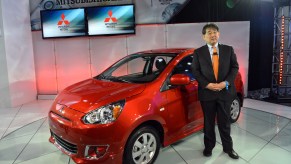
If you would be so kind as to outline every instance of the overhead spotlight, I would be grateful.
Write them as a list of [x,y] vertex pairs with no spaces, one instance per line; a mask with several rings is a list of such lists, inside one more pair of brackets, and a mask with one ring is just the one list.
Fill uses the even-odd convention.
[[228,8],[232,8],[241,0],[227,0],[226,3],[226,4]]

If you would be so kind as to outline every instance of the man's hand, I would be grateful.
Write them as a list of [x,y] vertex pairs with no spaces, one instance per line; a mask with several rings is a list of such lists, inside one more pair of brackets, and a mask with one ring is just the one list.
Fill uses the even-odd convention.
[[210,83],[205,87],[210,90],[215,91],[217,90],[216,83]]
[[225,88],[226,86],[226,84],[224,80],[223,82],[217,83],[217,88],[221,90]]
[[226,87],[226,83],[225,82],[222,82],[218,83],[210,83],[205,87],[208,89],[214,91],[219,91],[225,88]]

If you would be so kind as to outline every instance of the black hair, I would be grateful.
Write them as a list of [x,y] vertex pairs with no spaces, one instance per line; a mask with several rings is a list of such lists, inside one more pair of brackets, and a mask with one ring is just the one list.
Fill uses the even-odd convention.
[[219,31],[219,27],[215,24],[213,23],[209,23],[205,25],[204,26],[202,30],[202,34],[205,35],[206,33],[206,29],[211,28],[216,30]]

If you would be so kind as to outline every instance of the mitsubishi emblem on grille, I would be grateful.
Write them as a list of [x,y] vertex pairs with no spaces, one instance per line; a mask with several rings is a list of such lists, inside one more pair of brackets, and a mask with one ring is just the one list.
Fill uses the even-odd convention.
[[65,106],[63,105],[57,104],[56,106],[56,110],[60,112],[61,113],[63,113]]

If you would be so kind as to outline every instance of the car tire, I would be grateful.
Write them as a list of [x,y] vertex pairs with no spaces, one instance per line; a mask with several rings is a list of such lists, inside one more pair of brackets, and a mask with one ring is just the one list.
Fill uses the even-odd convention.
[[152,164],[156,159],[159,153],[160,149],[160,144],[161,146],[159,134],[155,128],[148,126],[144,126],[135,131],[131,135],[128,140],[125,148],[124,155],[123,164],[135,164],[139,163]]
[[230,111],[230,122],[233,123],[237,121],[239,117],[241,110],[241,105],[240,100],[237,96],[232,102],[231,104]]

